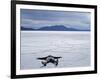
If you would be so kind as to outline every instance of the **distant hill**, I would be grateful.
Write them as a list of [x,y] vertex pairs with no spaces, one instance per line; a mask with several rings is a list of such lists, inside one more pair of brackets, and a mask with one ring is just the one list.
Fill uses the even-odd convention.
[[54,31],[77,31],[77,29],[65,27],[64,25],[57,25],[53,26],[43,27],[37,30],[41,30]]
[[82,30],[74,28],[70,28],[63,25],[55,25],[53,26],[48,26],[42,27],[38,29],[31,28],[21,27],[21,31],[22,30],[28,31],[26,30],[30,31],[28,30],[39,31],[91,31],[89,30]]

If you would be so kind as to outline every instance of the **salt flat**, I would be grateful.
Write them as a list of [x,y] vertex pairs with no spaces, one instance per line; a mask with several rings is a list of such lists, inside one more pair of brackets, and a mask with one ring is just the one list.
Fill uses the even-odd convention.
[[[83,32],[77,31],[79,32],[75,31],[76,32],[70,31],[21,31],[21,69],[37,69],[41,67],[42,65],[40,61],[35,58],[42,57],[44,57],[50,55],[56,56],[60,56],[62,57],[59,62],[59,66],[58,64],[57,68],[61,68],[64,67],[62,68],[73,67],[81,67],[90,66],[91,63],[90,62],[90,32]],[[52,64],[48,64],[47,67],[43,67],[46,68],[54,68],[56,67]]]

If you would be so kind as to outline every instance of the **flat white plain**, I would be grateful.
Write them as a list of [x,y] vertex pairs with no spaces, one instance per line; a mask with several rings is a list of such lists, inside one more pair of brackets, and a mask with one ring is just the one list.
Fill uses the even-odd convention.
[[41,64],[40,60],[37,60],[38,57],[44,57],[50,55],[56,56],[60,56],[62,57],[59,61],[59,65],[56,67],[52,64],[51,63],[49,64],[45,67],[43,68],[60,68],[77,67],[85,67],[90,66],[91,63],[90,54],[91,56],[90,49],[91,51],[90,47],[91,41],[90,36],[90,32],[70,31],[21,31],[21,61],[20,59],[21,63],[21,69],[44,69],[40,67],[43,65]]

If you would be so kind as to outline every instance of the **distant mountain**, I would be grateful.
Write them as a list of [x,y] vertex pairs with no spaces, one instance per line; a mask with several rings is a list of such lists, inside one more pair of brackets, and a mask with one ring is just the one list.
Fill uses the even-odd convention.
[[63,25],[55,25],[53,26],[48,26],[42,27],[38,29],[31,28],[21,27],[21,30],[27,30],[40,31],[90,31],[88,30],[82,30],[74,28],[70,28]]
[[64,25],[54,25],[56,26],[51,26],[43,27],[37,30],[41,30],[54,31],[77,31],[77,29],[65,27]]

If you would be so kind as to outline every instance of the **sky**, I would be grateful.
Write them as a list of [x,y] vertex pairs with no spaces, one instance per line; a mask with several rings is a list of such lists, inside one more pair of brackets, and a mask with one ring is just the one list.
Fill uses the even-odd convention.
[[70,11],[63,11],[47,10],[43,10],[27,9],[21,9],[20,12],[21,26],[28,28],[33,28],[37,29],[43,27],[49,26],[60,25],[64,25],[66,27],[75,28],[85,30],[89,30],[90,28],[91,13],[87,12]]

